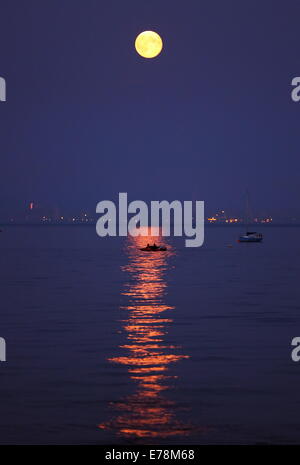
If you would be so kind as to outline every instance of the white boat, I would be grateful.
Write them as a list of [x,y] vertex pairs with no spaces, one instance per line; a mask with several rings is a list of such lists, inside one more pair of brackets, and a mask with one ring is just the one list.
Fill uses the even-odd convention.
[[[255,243],[262,242],[263,238],[262,234],[260,233],[247,231],[245,235],[241,235],[239,238],[238,242],[245,243]],[[250,209],[249,194],[247,190],[246,192],[246,220],[245,222],[247,226],[250,222],[251,215],[250,213]]]
[[260,242],[264,239],[263,238],[262,234],[254,232],[246,232],[246,234],[239,237],[239,242]]

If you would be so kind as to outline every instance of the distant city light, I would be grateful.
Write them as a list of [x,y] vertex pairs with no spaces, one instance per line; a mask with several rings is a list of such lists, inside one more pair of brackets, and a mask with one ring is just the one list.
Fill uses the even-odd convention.
[[[74,224],[81,223],[92,224],[96,222],[95,216],[90,216],[88,212],[81,211],[74,215],[60,211],[57,207],[42,206],[34,201],[31,201],[26,204],[26,209],[24,213],[15,217],[9,216],[7,219],[8,222],[21,222],[19,223],[27,222],[48,224],[49,223],[69,223]],[[272,224],[274,219],[270,216],[258,216],[251,218],[247,221],[245,217],[241,217],[233,215],[228,215],[225,210],[217,210],[217,212],[206,217],[205,222],[209,224],[243,224],[247,223],[264,224]],[[298,218],[293,217],[284,220],[288,222],[295,222],[299,221]]]

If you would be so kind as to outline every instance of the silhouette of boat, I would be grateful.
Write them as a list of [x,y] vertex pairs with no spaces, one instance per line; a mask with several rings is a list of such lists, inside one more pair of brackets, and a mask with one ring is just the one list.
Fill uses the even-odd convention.
[[151,245],[147,244],[147,246],[139,249],[142,251],[156,252],[159,251],[166,251],[167,249],[166,247],[162,247],[155,245],[157,244]]

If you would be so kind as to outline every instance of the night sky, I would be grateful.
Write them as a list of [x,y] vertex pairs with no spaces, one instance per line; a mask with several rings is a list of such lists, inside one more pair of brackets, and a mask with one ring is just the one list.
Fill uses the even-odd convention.
[[[290,98],[292,78],[300,75],[300,2],[296,0],[254,0],[158,1],[42,0],[1,0],[0,55],[0,75],[7,81],[7,103],[0,102],[1,167],[0,172],[0,216],[18,210],[31,200],[65,209],[86,209],[93,212],[99,200],[116,198],[118,192],[128,192],[130,200],[205,200],[208,213],[221,208],[237,213],[243,210],[243,196],[246,189],[250,190],[253,208],[257,214],[300,215],[299,194],[299,141],[300,103],[294,103]],[[150,29],[159,32],[164,42],[164,50],[157,58],[146,60],[139,56],[134,49],[134,40],[139,32]]]

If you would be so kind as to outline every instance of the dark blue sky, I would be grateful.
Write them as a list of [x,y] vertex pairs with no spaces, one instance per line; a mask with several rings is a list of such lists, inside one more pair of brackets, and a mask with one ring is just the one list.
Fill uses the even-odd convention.
[[[118,192],[127,191],[131,199],[205,200],[209,212],[219,207],[238,212],[243,209],[243,195],[246,188],[250,190],[254,209],[257,214],[289,215],[293,213],[300,215],[299,196],[299,125],[300,105],[290,99],[292,77],[300,75],[300,2],[296,0],[272,0],[140,1],[61,0],[41,1],[1,0],[0,57],[0,75],[7,80],[7,103],[0,103],[1,138],[0,215],[12,211],[31,199],[63,208],[86,208],[93,211],[98,200],[115,198]],[[137,33],[152,28],[162,36],[165,45],[161,55],[151,61],[138,56],[133,47]]]

